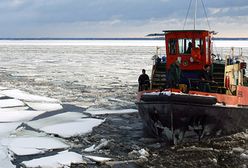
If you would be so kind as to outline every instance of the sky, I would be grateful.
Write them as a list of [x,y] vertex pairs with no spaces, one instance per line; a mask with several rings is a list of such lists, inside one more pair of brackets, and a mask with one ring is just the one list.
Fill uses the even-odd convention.
[[[76,38],[99,37],[97,38],[108,37],[143,37],[150,33],[160,33],[164,30],[179,29],[194,29],[193,23],[195,7],[195,0],[193,0],[188,15],[185,26],[184,27],[185,20],[189,6],[191,0],[1,0],[0,7],[0,38],[13,38],[17,37],[22,38],[47,37]],[[198,0],[196,14],[197,18],[196,23],[196,29],[209,29],[218,32],[218,37],[248,37],[248,0],[203,0]],[[206,15],[204,12],[202,1],[203,1],[206,8]],[[207,21],[209,21],[209,26]]]

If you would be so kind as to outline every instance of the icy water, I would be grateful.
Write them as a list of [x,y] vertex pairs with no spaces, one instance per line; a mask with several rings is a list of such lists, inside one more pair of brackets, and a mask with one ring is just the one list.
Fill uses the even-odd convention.
[[[147,73],[151,74],[152,57],[155,53],[156,45],[162,48],[161,55],[164,51],[164,41],[0,41],[0,86],[4,86],[10,88],[15,88],[35,94],[51,97],[61,100],[63,104],[67,104],[64,108],[68,111],[73,109],[68,104],[91,109],[115,109],[119,110],[136,108],[134,103],[137,90],[137,79],[143,68],[147,69]],[[137,113],[131,114],[103,115],[98,118],[105,119],[104,123],[93,130],[92,134],[87,136],[68,138],[69,143],[74,145],[69,149],[83,155],[85,154],[84,150],[94,144],[100,143],[101,139],[106,139],[109,144],[102,149],[91,153],[97,156],[104,156],[126,161],[129,160],[128,166],[124,163],[120,163],[119,167],[227,167],[244,167],[248,162],[248,135],[238,134],[233,136],[205,141],[201,143],[185,144],[183,146],[169,147],[164,143],[144,138],[142,132],[142,123]],[[248,56],[248,41],[217,41],[214,50],[218,53],[225,55],[230,54],[230,47],[242,47],[243,56]],[[129,161],[136,158],[137,152],[142,149],[149,151],[149,161],[141,159],[139,164]],[[23,161],[43,156],[18,157],[14,162],[17,165]],[[85,167],[103,167],[105,166],[92,164],[91,166],[87,165]],[[237,49],[234,54],[239,54],[241,50]],[[84,167],[84,165],[75,165],[75,167]],[[245,152],[240,155],[240,151]]]
[[141,72],[141,68],[145,68],[150,72],[152,62],[151,58],[154,53],[155,46],[146,46],[146,41],[141,47],[139,42],[136,42],[136,47],[131,40],[131,43],[109,42],[101,42],[97,41],[90,44],[87,40],[85,43],[75,42],[53,42],[49,41],[41,42],[29,42],[0,43],[0,57],[1,85],[11,87],[16,87],[33,92],[52,97],[60,99],[62,101],[86,107],[96,105],[99,107],[117,108],[133,105],[135,92],[137,91],[137,78]]
[[[147,69],[147,73],[150,74],[152,62],[151,57],[154,55],[156,46],[160,46],[162,49],[161,55],[164,53],[164,41],[126,41],[96,41],[92,40],[86,41],[42,41],[0,41],[0,71],[1,77],[0,84],[3,86],[14,87],[38,94],[48,96],[59,99],[63,102],[73,104],[84,107],[94,106],[97,108],[121,109],[127,107],[134,106],[135,94],[137,90],[137,79],[143,68]],[[230,46],[243,47],[243,55],[248,55],[248,41],[217,41],[214,50],[219,53],[224,55],[230,53]],[[236,52],[240,52],[238,49]]]

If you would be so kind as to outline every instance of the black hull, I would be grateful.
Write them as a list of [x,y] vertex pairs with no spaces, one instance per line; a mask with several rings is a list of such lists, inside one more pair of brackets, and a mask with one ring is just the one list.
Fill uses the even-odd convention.
[[166,137],[170,141],[174,141],[174,143],[187,139],[200,139],[204,137],[218,136],[223,135],[227,135],[238,132],[245,131],[248,126],[248,108],[242,107],[238,107],[216,106],[213,99],[206,97],[201,98],[201,97],[190,99],[186,95],[186,99],[181,96],[176,96],[180,98],[178,100],[175,96],[174,98],[170,98],[170,96],[151,96],[144,96],[142,101],[135,103],[137,104],[139,113],[143,121],[145,130],[151,135],[157,137]]

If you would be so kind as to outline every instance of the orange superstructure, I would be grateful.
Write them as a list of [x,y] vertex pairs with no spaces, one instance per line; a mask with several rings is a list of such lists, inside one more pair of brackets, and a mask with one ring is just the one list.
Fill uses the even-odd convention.
[[166,68],[169,69],[171,64],[177,60],[181,63],[179,67],[183,70],[202,70],[202,67],[207,64],[211,64],[211,39],[212,33],[206,30],[176,30],[172,31],[164,31],[165,35],[166,50],[167,60]]

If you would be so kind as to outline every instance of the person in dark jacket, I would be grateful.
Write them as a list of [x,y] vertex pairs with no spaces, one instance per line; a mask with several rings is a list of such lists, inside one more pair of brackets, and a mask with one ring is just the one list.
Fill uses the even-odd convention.
[[200,76],[202,81],[208,81],[208,82],[212,81],[212,76],[210,70],[210,65],[206,65],[203,67],[203,71],[201,72],[201,76]]
[[139,91],[141,91],[146,90],[150,88],[150,82],[149,77],[146,73],[145,69],[142,69],[142,74],[140,75],[138,79],[139,85]]
[[171,65],[169,71],[169,75],[168,73],[169,77],[168,79],[169,87],[172,88],[178,88],[181,76],[181,72],[180,65],[178,60],[177,60],[172,64]]
[[200,75],[200,86],[199,86],[201,91],[207,92],[211,92],[211,89],[210,84],[211,84],[215,83],[212,78],[210,65],[205,65],[203,68],[203,70]]

